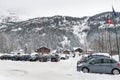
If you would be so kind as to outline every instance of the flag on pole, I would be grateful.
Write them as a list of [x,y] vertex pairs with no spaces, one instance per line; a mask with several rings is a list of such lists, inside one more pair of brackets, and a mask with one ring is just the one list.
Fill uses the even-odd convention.
[[112,24],[114,23],[109,19],[111,18],[107,18],[107,23]]
[[114,9],[112,5],[113,15],[116,16],[117,16],[117,14]]

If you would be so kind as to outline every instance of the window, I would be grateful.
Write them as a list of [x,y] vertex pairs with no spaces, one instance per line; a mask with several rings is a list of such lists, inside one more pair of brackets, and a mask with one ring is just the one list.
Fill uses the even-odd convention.
[[116,63],[116,61],[111,59],[104,59],[104,63]]
[[103,62],[106,63],[111,63],[111,60],[109,59],[103,59]]
[[116,61],[115,60],[111,60],[111,63],[116,63]]
[[89,63],[93,62],[91,63],[97,64],[102,63],[102,60],[100,59],[95,59],[93,60]]

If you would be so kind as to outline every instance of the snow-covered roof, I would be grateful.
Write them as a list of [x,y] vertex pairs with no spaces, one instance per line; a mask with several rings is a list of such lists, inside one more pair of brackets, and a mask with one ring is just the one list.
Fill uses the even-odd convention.
[[94,53],[91,55],[102,55],[110,57],[110,54],[108,53]]

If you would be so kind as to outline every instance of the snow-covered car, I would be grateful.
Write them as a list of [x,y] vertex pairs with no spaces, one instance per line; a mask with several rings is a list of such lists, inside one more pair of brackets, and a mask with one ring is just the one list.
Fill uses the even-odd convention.
[[89,55],[99,55],[111,57],[112,56],[108,53],[93,53]]
[[94,73],[111,73],[115,75],[118,74],[120,74],[120,63],[116,61],[113,59],[105,57],[102,57],[98,58],[93,58],[85,62],[81,63],[77,65],[77,71],[81,71],[85,73],[93,72]]
[[93,58],[98,58],[102,57],[109,58],[108,56],[100,55],[90,55],[86,57],[85,57],[78,61],[77,60],[77,65],[81,63],[85,62]]
[[93,58],[97,58],[104,57],[109,58],[111,57],[107,54],[108,55],[96,54],[90,54],[86,56],[81,57],[83,58],[81,59],[78,61],[77,60],[77,65],[83,62],[85,62]]
[[69,59],[69,56],[66,54],[61,54],[60,59],[64,60]]

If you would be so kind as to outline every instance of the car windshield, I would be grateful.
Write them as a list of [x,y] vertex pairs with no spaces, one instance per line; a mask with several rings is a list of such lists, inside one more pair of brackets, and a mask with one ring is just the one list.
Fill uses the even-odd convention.
[[87,59],[83,62],[88,62],[91,58],[92,60],[92,57],[88,58],[85,58]]
[[109,58],[109,57],[102,55],[91,55],[87,57],[85,57],[84,61],[86,62],[93,58],[95,58],[104,57]]

